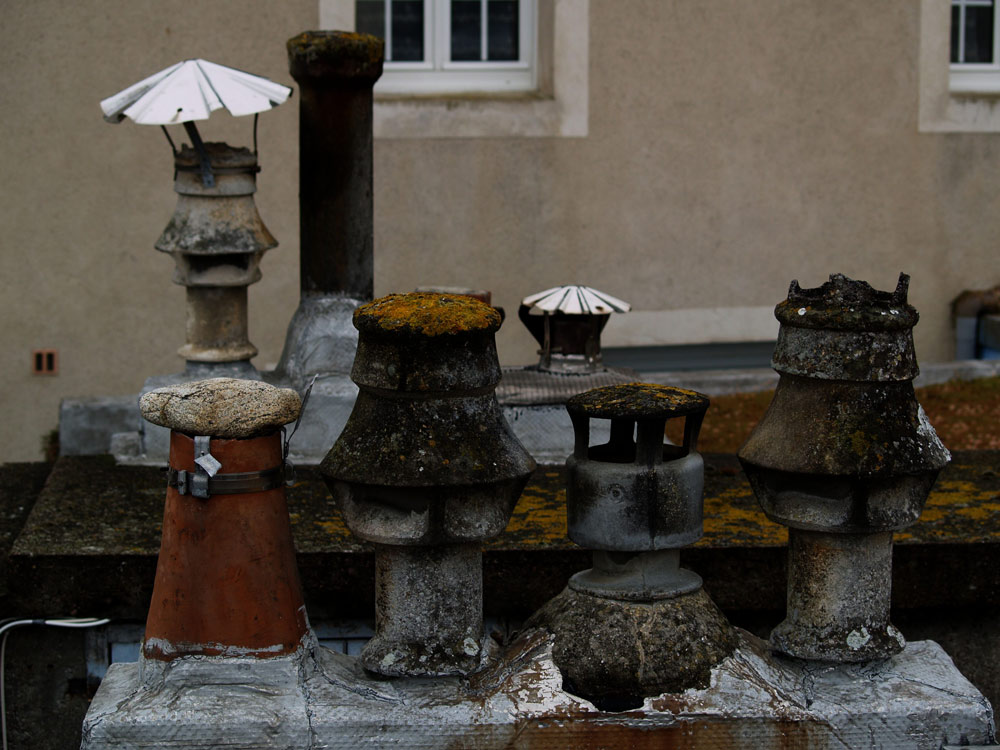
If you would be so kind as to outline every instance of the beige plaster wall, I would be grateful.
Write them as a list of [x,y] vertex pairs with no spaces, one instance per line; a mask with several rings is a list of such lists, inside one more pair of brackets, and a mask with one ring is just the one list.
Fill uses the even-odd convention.
[[[152,247],[173,211],[172,155],[159,127],[104,123],[98,101],[179,60],[197,56],[255,72],[290,85],[284,40],[317,23],[316,0],[192,2],[188,0],[10,0],[4,3],[0,37],[0,101],[3,105],[0,157],[5,177],[0,202],[0,296],[3,320],[0,456],[6,461],[39,459],[42,434],[57,427],[59,401],[63,396],[137,394],[147,375],[180,371],[184,365],[174,352],[184,341],[184,288],[171,283],[172,259]],[[263,281],[250,288],[251,338],[261,350],[260,362],[275,362],[298,295],[297,104],[293,102],[261,116],[258,136],[262,163],[257,201],[262,217],[281,244],[263,260]],[[217,113],[199,129],[206,140],[226,140],[236,145],[252,145],[252,120]],[[31,375],[30,351],[35,348],[58,348],[61,372],[55,377]]]
[[[376,294],[433,284],[486,287],[511,315],[524,295],[562,282],[587,283],[629,300],[651,323],[683,310],[688,324],[703,312],[720,338],[719,315],[771,306],[782,298],[792,277],[812,287],[836,270],[890,289],[900,269],[912,273],[911,300],[923,314],[915,336],[922,361],[948,360],[952,352],[948,302],[962,290],[1000,283],[994,247],[1000,228],[994,197],[1000,189],[1000,143],[992,134],[918,134],[920,4],[911,0],[710,0],[590,0],[588,125],[586,137],[474,138],[382,138],[375,149]],[[4,422],[0,450],[4,460],[35,460],[41,435],[55,426],[61,396],[135,393],[148,375],[181,369],[175,350],[183,341],[183,289],[170,284],[171,261],[151,248],[173,208],[170,151],[158,129],[102,122],[97,101],[180,58],[202,56],[289,83],[283,41],[317,22],[317,0],[64,2],[8,0],[0,33],[0,99],[5,103],[0,147],[7,177],[0,202],[0,280],[5,327],[0,357]],[[264,258],[263,281],[250,289],[251,338],[260,349],[259,368],[276,361],[297,296],[296,99],[261,118],[258,209],[282,245]],[[497,340],[505,364],[533,360],[533,343],[511,318]],[[218,115],[202,128],[206,137],[249,143],[250,122]],[[31,348],[58,347],[62,371],[54,378],[30,376]]]
[[[948,303],[960,290],[1000,282],[992,246],[999,227],[992,211],[998,143],[993,135],[930,135],[917,133],[919,5],[908,0],[839,2],[590,0],[589,135],[583,139],[381,140],[376,147],[376,278],[379,291],[406,287],[413,280],[489,287],[510,311],[523,294],[570,280],[590,284],[630,300],[639,311],[712,309],[770,307],[784,296],[791,278],[816,286],[835,270],[892,289],[900,270],[912,274],[911,299],[924,315],[915,337],[923,361],[951,358]],[[530,343],[516,325],[506,325],[499,346],[515,362],[531,359]],[[404,259],[419,247],[425,259],[417,279]]]

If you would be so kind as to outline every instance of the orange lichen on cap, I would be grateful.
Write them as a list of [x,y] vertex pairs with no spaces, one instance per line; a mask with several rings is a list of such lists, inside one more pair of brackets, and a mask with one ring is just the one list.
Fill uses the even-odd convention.
[[663,385],[644,383],[627,383],[596,388],[573,397],[567,402],[567,408],[571,411],[598,418],[633,418],[663,416],[677,416],[706,411],[710,400],[704,395],[691,390]]
[[492,307],[474,298],[456,295],[429,293],[409,293],[405,294],[391,294],[360,307],[354,312],[354,324],[360,330],[378,329],[385,332],[413,334],[429,337],[477,332],[492,332],[499,329],[501,322],[500,314]]

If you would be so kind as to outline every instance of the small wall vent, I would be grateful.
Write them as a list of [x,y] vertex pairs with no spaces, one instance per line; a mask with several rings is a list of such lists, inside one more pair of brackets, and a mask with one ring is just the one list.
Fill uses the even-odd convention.
[[36,375],[56,375],[58,372],[58,351],[54,349],[40,349],[32,351],[32,373]]

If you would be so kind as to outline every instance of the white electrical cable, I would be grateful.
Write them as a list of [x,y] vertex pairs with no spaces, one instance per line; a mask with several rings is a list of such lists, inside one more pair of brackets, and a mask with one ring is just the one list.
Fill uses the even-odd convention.
[[7,737],[5,692],[4,674],[5,670],[5,651],[9,631],[16,627],[31,625],[39,625],[70,628],[89,628],[104,625],[111,621],[107,618],[63,618],[47,619],[43,618],[29,619],[15,619],[11,618],[0,623],[0,741],[2,741],[2,750],[8,750]]

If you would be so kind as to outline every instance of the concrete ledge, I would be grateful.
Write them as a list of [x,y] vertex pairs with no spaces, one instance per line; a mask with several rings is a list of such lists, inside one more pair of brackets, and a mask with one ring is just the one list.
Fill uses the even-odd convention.
[[111,437],[116,433],[139,431],[141,420],[138,404],[138,395],[125,396],[110,396],[66,398],[60,402],[59,425],[60,454],[65,456],[98,455],[110,453]]
[[[26,475],[13,464],[0,469],[2,499],[24,509],[16,525],[24,524],[8,563],[6,612],[18,615],[97,615],[143,622],[152,592],[166,484],[166,474],[157,468],[116,466],[110,457],[64,457],[58,461],[36,503],[35,496],[51,467],[39,464]],[[997,603],[1000,597],[1000,452],[958,452],[933,489],[922,519],[899,538],[894,553],[893,618],[908,637],[940,639],[967,676],[993,699],[1000,700],[1000,685],[994,668],[998,652]],[[764,636],[781,618],[785,602],[786,531],[763,516],[733,455],[706,455],[705,537],[682,553],[682,564],[702,574],[710,594],[734,621]],[[531,479],[505,532],[486,547],[484,555],[484,600],[487,616],[524,618],[561,590],[571,574],[590,566],[590,554],[566,539],[563,476],[560,469],[542,468]],[[314,621],[372,618],[374,602],[374,553],[351,536],[342,521],[318,474],[301,469],[296,485],[288,490],[291,520],[307,607]],[[23,519],[32,504],[36,506],[26,523]]]

